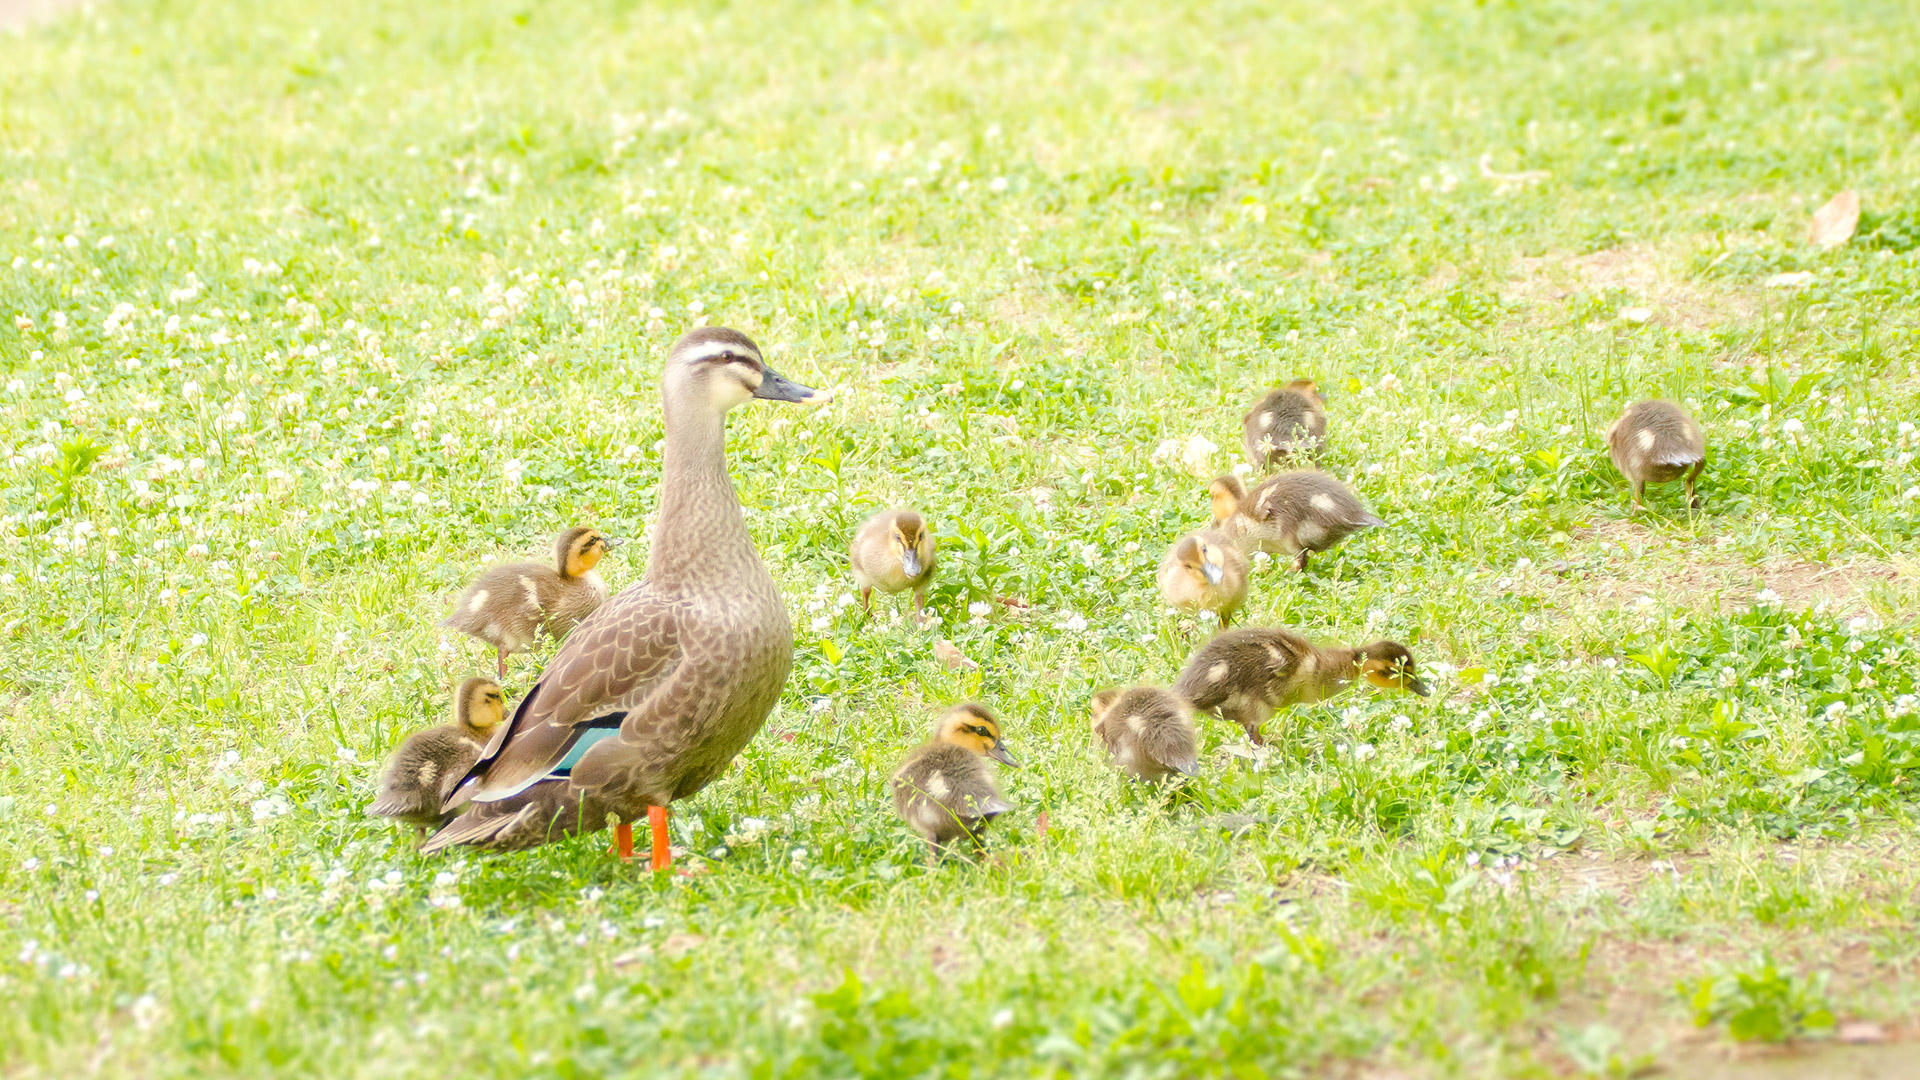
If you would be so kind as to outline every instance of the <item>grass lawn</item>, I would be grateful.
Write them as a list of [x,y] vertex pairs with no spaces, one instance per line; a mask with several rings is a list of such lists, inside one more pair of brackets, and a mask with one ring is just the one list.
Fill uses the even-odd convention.
[[[1841,1069],[1915,1067],[1920,1024],[1920,689],[1920,303],[1920,7],[1909,0],[1409,0],[1308,4],[877,4],[124,0],[0,36],[0,1068],[7,1076],[1306,1075],[1389,1077],[1628,1075],[1651,1061],[1704,1077],[1773,1042]],[[730,425],[732,474],[799,638],[783,701],[728,775],[676,811],[673,839],[699,874],[658,879],[607,856],[605,832],[520,855],[417,856],[409,833],[363,816],[381,759],[493,656],[434,625],[484,560],[538,555],[572,522],[640,540],[601,567],[614,588],[640,577],[661,459],[657,380],[665,346],[700,319],[744,328],[788,376],[839,393],[829,408],[743,407]],[[1092,752],[1086,702],[1098,687],[1169,680],[1205,630],[1160,608],[1152,572],[1171,540],[1206,517],[1206,478],[1239,460],[1240,415],[1262,388],[1317,378],[1332,416],[1322,461],[1388,522],[1297,574],[1260,567],[1247,616],[1329,641],[1406,640],[1436,692],[1426,700],[1365,690],[1275,718],[1263,754],[1221,720],[1203,722],[1202,774],[1177,803],[1123,782]],[[942,705],[974,695],[999,710],[1020,756],[990,863],[926,867],[883,782]],[[925,510],[943,544],[932,629],[851,605],[844,544],[865,513],[899,503]],[[1598,434],[1630,399],[1684,401],[1711,443],[1698,513],[1669,485],[1636,514]],[[1824,252],[1805,242],[1813,209],[1850,187],[1866,207],[1853,242]],[[550,645],[511,668],[510,697],[530,686]],[[945,638],[978,669],[935,659]]]

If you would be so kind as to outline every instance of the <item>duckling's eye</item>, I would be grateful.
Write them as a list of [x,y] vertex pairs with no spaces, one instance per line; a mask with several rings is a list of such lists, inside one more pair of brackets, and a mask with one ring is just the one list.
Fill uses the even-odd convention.
[[977,726],[970,726],[966,729],[971,733],[984,738],[989,738],[993,737],[992,733],[988,728]]

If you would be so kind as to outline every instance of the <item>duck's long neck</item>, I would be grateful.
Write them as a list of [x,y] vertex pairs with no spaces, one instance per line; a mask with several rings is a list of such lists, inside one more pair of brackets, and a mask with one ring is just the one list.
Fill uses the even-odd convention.
[[711,410],[675,408],[670,401],[666,411],[666,433],[661,485],[662,497],[651,541],[648,580],[658,586],[674,586],[736,574],[741,560],[752,561],[754,556],[739,505],[726,466],[724,416]]

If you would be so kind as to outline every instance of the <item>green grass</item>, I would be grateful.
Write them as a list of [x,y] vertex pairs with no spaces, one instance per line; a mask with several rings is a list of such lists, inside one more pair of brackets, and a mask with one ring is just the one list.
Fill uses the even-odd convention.
[[[1912,2],[1385,2],[1323,4],[748,5],[125,1],[0,37],[0,532],[0,1069],[11,1075],[1347,1075],[1486,1076],[1624,1072],[1667,1054],[1698,1017],[1716,1038],[1824,1038],[1836,1020],[1900,1021],[1920,1001],[1915,620],[1920,390],[1920,11]],[[796,664],[780,706],[729,775],[676,812],[676,839],[709,874],[658,881],[606,857],[602,834],[515,856],[417,857],[406,833],[362,817],[379,761],[490,656],[433,625],[482,558],[534,554],[574,521],[639,538],[656,503],[659,358],[698,315],[748,330],[791,377],[840,392],[821,412],[756,405],[734,414],[732,473],[797,626]],[[1260,389],[1303,375],[1330,391],[1330,468],[1391,522],[1296,575],[1261,569],[1248,615],[1330,640],[1408,640],[1439,691],[1427,701],[1362,692],[1276,720],[1273,753],[1251,762],[1216,720],[1190,806],[1127,787],[1092,755],[1084,709],[1096,687],[1170,679],[1198,635],[1157,608],[1151,572],[1167,543],[1206,514],[1205,475],[1235,462],[1241,411]],[[999,864],[929,867],[887,806],[883,779],[942,704],[974,694],[999,709],[1027,768],[1003,776],[1018,809],[992,837]],[[845,607],[844,542],[864,512],[899,502],[926,510],[943,540],[937,632]],[[1689,402],[1713,445],[1698,515],[1664,489],[1636,516],[1597,435],[1626,401],[1653,394]],[[1804,245],[1811,210],[1843,186],[1863,193],[1860,236],[1830,253]],[[615,587],[639,577],[643,543],[602,568]],[[932,658],[943,636],[981,665],[955,673]]]

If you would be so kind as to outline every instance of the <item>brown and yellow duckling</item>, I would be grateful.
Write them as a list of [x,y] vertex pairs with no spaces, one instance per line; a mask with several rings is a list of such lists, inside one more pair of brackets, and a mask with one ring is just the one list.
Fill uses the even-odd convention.
[[441,811],[442,804],[456,782],[475,764],[504,715],[503,688],[491,678],[475,677],[463,681],[456,690],[454,720],[408,736],[392,756],[382,773],[378,794],[368,814],[411,823],[422,838],[452,816]]
[[1700,502],[1694,485],[1705,464],[1705,442],[1701,426],[1679,406],[1664,400],[1645,400],[1632,404],[1605,432],[1610,457],[1621,474],[1632,484],[1635,507],[1644,506],[1644,488],[1647,483],[1664,483],[1684,478],[1689,508],[1699,509]]
[[1247,628],[1220,633],[1190,655],[1171,691],[1201,711],[1216,711],[1222,718],[1241,725],[1253,743],[1262,742],[1259,727],[1276,709],[1315,702],[1339,693],[1358,678],[1378,686],[1426,696],[1429,688],[1418,678],[1411,650],[1397,641],[1383,640],[1359,647],[1319,646],[1284,628]]
[[1198,767],[1198,744],[1190,706],[1177,695],[1163,688],[1145,687],[1100,690],[1091,700],[1092,731],[1110,756],[1117,768],[1138,780],[1156,782],[1177,774],[1194,775]]
[[949,708],[937,718],[932,739],[910,752],[889,781],[896,812],[930,845],[930,858],[936,859],[948,844],[965,836],[977,850],[983,845],[984,828],[992,819],[1013,809],[999,790],[987,757],[1014,768],[1020,763],[1005,749],[1000,722],[985,706],[968,702]]
[[869,611],[874,590],[889,594],[913,589],[913,610],[917,616],[923,611],[927,589],[935,569],[936,542],[932,531],[920,513],[906,509],[891,509],[873,515],[857,531],[849,550],[852,577],[861,591],[864,604]]
[[1271,391],[1258,401],[1243,419],[1244,447],[1248,461],[1259,468],[1269,469],[1281,465],[1293,452],[1311,453],[1324,442],[1327,420],[1324,402],[1313,379],[1295,379],[1282,388]]
[[1271,477],[1249,491],[1239,477],[1228,473],[1218,477],[1209,485],[1215,529],[1234,539],[1242,550],[1292,555],[1294,569],[1305,571],[1310,553],[1330,550],[1355,532],[1387,524],[1368,510],[1342,482],[1319,470],[1297,470]]
[[1188,612],[1211,611],[1217,615],[1222,627],[1230,626],[1233,616],[1245,602],[1248,591],[1249,572],[1246,558],[1224,534],[1213,530],[1205,530],[1185,535],[1170,548],[1159,568],[1157,578],[1161,598],[1170,607]]
[[596,528],[578,527],[563,531],[555,540],[555,565],[549,566],[531,562],[507,563],[487,569],[464,589],[451,614],[440,624],[468,634],[497,648],[497,677],[505,679],[507,655],[527,649],[541,631],[558,641],[607,599],[608,589],[594,569],[604,554],[616,545]]

